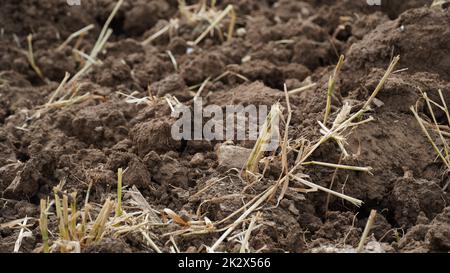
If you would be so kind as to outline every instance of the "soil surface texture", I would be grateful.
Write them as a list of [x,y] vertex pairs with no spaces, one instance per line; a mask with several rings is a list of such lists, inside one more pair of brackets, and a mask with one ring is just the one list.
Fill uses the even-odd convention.
[[[447,6],[430,7],[433,1],[421,0],[402,1],[382,0],[380,7],[361,0],[241,0],[205,1],[185,1],[167,0],[125,0],[110,23],[112,34],[96,56],[89,56],[117,1],[113,0],[80,1],[81,5],[71,5],[59,0],[1,0],[0,10],[0,252],[12,252],[19,241],[19,252],[43,252],[42,214],[48,221],[50,251],[113,252],[240,252],[353,252],[359,244],[371,210],[378,211],[363,252],[450,252],[450,170],[438,156],[410,108],[414,106],[422,118],[432,123],[433,117],[422,98],[424,91],[432,101],[441,102],[440,89],[444,100],[450,103],[450,13]],[[394,57],[400,55],[400,61],[371,106],[360,121],[373,117],[345,134],[345,157],[341,146],[331,139],[319,146],[308,160],[354,166],[371,166],[370,173],[306,164],[298,170],[314,184],[363,201],[359,207],[335,195],[291,181],[280,201],[281,187],[235,227],[223,241],[218,240],[249,206],[239,210],[277,182],[283,172],[281,149],[265,155],[257,167],[260,176],[257,182],[240,174],[256,141],[175,140],[170,131],[176,120],[172,115],[172,108],[177,102],[192,107],[194,96],[201,96],[205,105],[217,105],[224,109],[228,105],[273,105],[280,102],[285,120],[287,111],[284,86],[289,90],[312,86],[289,96],[290,110],[288,167],[294,166],[301,146],[297,140],[315,141],[321,137],[321,125],[326,109],[328,83],[341,54],[346,58],[335,84],[330,118],[326,126],[331,127],[342,106],[350,104],[354,113],[363,105],[377,86]],[[123,217],[115,224],[113,207],[100,238],[84,239],[71,232],[70,241],[78,241],[72,249],[61,233],[60,220],[55,204],[55,191],[61,201],[68,196],[70,216],[69,231],[73,219],[80,231],[84,220],[92,227],[104,203],[117,200],[118,168],[123,168]],[[204,38],[194,42],[230,4],[233,8]],[[436,108],[434,116],[443,129],[450,125],[443,108]],[[76,80],[60,85],[67,72],[72,77],[86,65],[93,62],[92,66]],[[65,43],[72,34],[90,25],[89,30]],[[442,148],[442,138],[431,132],[431,139]],[[46,213],[41,213],[40,200],[48,200]],[[236,15],[232,37],[228,33],[228,26],[233,24],[232,12]],[[72,218],[72,202],[80,213]],[[286,131],[282,121],[281,134]]]

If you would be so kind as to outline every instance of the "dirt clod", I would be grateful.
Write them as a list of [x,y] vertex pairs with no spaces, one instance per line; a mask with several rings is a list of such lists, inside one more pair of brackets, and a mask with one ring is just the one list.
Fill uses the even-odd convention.
[[216,150],[219,165],[226,169],[231,169],[233,168],[242,169],[246,163],[250,155],[251,150],[237,146],[222,144],[217,147]]

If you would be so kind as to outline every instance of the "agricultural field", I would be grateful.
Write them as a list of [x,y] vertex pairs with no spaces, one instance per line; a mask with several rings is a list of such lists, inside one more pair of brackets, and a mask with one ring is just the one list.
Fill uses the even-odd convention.
[[2,0],[0,4],[0,252],[52,252],[249,253],[356,253],[450,252],[450,14],[448,1],[418,0],[403,1],[387,0],[94,0]]

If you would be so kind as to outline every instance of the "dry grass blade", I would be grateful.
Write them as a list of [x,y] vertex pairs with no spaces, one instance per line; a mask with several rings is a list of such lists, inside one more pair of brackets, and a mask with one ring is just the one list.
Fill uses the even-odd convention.
[[430,134],[426,128],[422,119],[418,114],[416,110],[412,105],[411,108],[410,108],[419,124],[423,132],[424,133],[431,144],[436,153],[441,159],[448,169],[450,169],[450,163],[441,152],[441,151],[437,146]]
[[88,240],[88,244],[92,242],[93,241],[98,241],[102,237],[105,226],[110,214],[113,206],[113,202],[109,199],[107,199],[104,204],[102,208],[95,221],[91,231],[90,231]]
[[153,248],[157,253],[162,253],[162,252],[159,248],[150,237],[147,232],[141,231],[141,233],[147,242],[149,246]]
[[194,96],[194,101],[196,101],[200,96],[201,98],[202,93],[204,89],[211,79],[211,77],[207,77],[209,78],[205,79],[199,88],[197,92]]
[[228,35],[228,39],[231,39],[234,27],[235,20],[235,16],[234,9],[232,5],[228,5],[211,23],[208,27],[192,44],[196,45],[202,41],[220,22],[222,20],[229,14],[230,14],[232,19],[229,26]]
[[178,64],[175,57],[174,56],[170,50],[168,50],[166,51],[169,57],[174,68],[175,72],[178,72]]
[[430,7],[433,8],[439,7],[443,7],[444,5],[448,3],[448,0],[434,0]]
[[[22,226],[22,222],[24,221],[25,217],[23,218],[14,220],[4,223],[0,224],[0,229],[11,228],[9,229],[16,228],[18,226]],[[34,220],[35,219],[31,217],[27,217],[29,221],[30,220]]]
[[329,116],[331,112],[331,104],[332,96],[334,92],[336,80],[344,62],[344,57],[345,56],[341,55],[338,62],[336,66],[333,74],[330,78],[328,83],[327,98],[325,114],[323,123],[326,124],[328,120]]
[[291,95],[294,95],[302,92],[308,90],[317,86],[317,83],[313,83],[309,84],[305,86],[294,89],[288,92],[290,96]]
[[103,100],[106,98],[105,97],[97,95],[93,95],[89,93],[80,96],[76,96],[69,99],[65,99],[56,101],[52,103],[47,104],[42,107],[47,108],[58,108],[65,107],[71,105],[80,103],[91,99],[96,100]]
[[336,196],[345,200],[353,204],[358,207],[360,207],[363,203],[363,201],[343,194],[329,189],[313,183],[295,175],[291,175],[291,177],[295,179],[297,181],[311,188],[320,190]]
[[171,19],[169,23],[158,31],[140,43],[144,46],[148,45],[149,44],[156,39],[165,33],[169,31],[173,28],[178,28],[179,20],[177,19]]
[[[59,108],[83,102],[90,99],[105,99],[101,96],[93,95],[87,93],[77,97],[79,87],[76,83],[82,75],[88,72],[92,65],[97,64],[96,58],[98,53],[102,50],[113,31],[108,27],[124,0],[119,0],[102,29],[97,41],[90,54],[85,56],[87,60],[83,67],[69,80],[70,75],[66,72],[65,77],[52,95],[47,103],[39,107],[35,114],[34,113],[33,118],[39,118],[44,113],[51,108]],[[34,59],[32,55],[31,40],[31,36],[29,36],[29,52],[27,55],[33,67]],[[61,90],[67,89],[66,93],[60,96]],[[83,53],[76,51],[83,55]]]
[[189,223],[182,219],[180,216],[170,209],[167,208],[163,210],[174,222],[182,226],[189,226]]
[[47,104],[48,105],[52,104],[54,101],[58,96],[61,91],[67,82],[70,77],[70,74],[67,72],[66,71],[64,79],[62,81],[59,85],[58,87],[52,95]]
[[89,70],[94,63],[90,60],[95,60],[97,56],[97,55],[103,48],[109,38],[112,34],[112,30],[109,29],[98,45],[96,45],[96,48],[94,48],[89,56],[88,60],[82,68],[82,69],[77,72],[71,79],[67,84],[71,84],[79,80],[80,77],[89,71]]
[[[440,105],[432,100],[428,98],[427,93],[422,93],[423,98],[425,101],[429,111],[432,119],[432,123],[426,121],[421,118],[418,113],[416,108],[413,106],[410,108],[414,115],[421,129],[425,135],[432,146],[435,152],[445,165],[448,171],[450,171],[450,158],[449,151],[450,149],[446,137],[450,137],[449,133],[450,129],[449,126],[439,125],[432,106],[433,105],[437,107],[445,113],[448,122],[450,123],[450,116],[447,105],[441,90],[438,90],[442,105]],[[428,130],[427,127],[436,132],[439,136],[441,143],[443,147],[439,148],[437,142],[432,138],[431,134]],[[448,181],[443,188],[445,192],[450,184]]]
[[43,243],[43,250],[44,254],[49,252],[49,248],[48,225],[47,205],[47,203],[45,199],[41,199],[40,204],[40,217],[39,226]]
[[283,142],[281,145],[281,155],[282,171],[282,175],[281,173],[280,178],[281,179],[283,174],[284,174],[286,178],[285,178],[283,183],[281,192],[278,198],[277,206],[283,198],[288,188],[289,184],[289,179],[288,175],[289,171],[288,160],[288,150],[289,142],[288,144],[289,133],[289,129],[292,113],[289,97],[286,84],[284,84],[284,89],[287,108],[288,116],[286,121],[284,133]]
[[[92,61],[96,59],[99,52],[103,49],[105,45],[112,33],[112,29],[109,29],[109,25],[110,25],[117,12],[121,6],[123,4],[124,0],[119,0],[111,13],[106,21],[92,50],[89,56]],[[87,72],[94,63],[88,60],[81,70],[77,72],[69,82],[69,84],[70,84],[78,80],[83,74]]]
[[22,228],[20,229],[18,237],[14,245],[13,253],[18,253],[22,243],[24,237],[29,237],[33,234],[29,231],[25,231],[27,223],[29,218],[26,216],[23,221],[21,225],[22,225]]
[[220,75],[213,79],[213,82],[216,82],[229,75],[233,75],[241,79],[246,82],[251,81],[248,78],[241,74],[228,70],[226,71]]
[[347,165],[337,164],[322,162],[315,161],[311,161],[309,162],[304,162],[303,165],[316,165],[321,166],[338,169],[355,171],[366,172],[370,173],[373,169],[372,167],[365,167],[351,166]]
[[122,216],[123,212],[122,207],[122,185],[123,169],[121,168],[119,168],[117,172],[118,177],[117,192],[117,204],[115,214],[116,217],[118,217]]
[[134,184],[130,192],[128,192],[133,200],[135,201],[138,207],[149,214],[150,220],[151,222],[160,224],[162,223],[160,219],[153,208],[151,206],[146,200],[145,198]]
[[354,118],[358,117],[362,114],[367,111],[370,106],[375,98],[384,86],[385,83],[394,70],[396,66],[400,60],[400,56],[397,56],[393,58],[393,59],[385,73],[381,80],[373,92],[360,111],[353,116],[355,117],[351,119],[350,122],[354,120]]
[[70,194],[70,212],[71,214],[69,218],[69,232],[71,236],[71,238],[78,241],[77,223],[77,219],[78,215],[76,205],[77,205],[76,198],[77,194],[78,193],[74,192]]
[[355,113],[347,119],[331,130],[330,130],[313,146],[303,155],[301,159],[293,169],[291,172],[295,171],[304,161],[311,156],[318,147],[340,132],[352,126],[352,122],[356,119],[360,117],[369,110],[370,106],[374,99],[382,89],[386,81],[391,74],[401,57],[397,56],[392,60],[389,66],[384,75],[371,95],[359,111]]
[[83,58],[87,61],[93,64],[97,65],[102,63],[101,61],[93,59],[91,56],[83,52],[78,50],[79,49],[73,49],[72,51],[77,54]]
[[213,252],[228,236],[236,227],[238,225],[243,221],[256,209],[272,195],[274,194],[276,190],[278,185],[274,185],[262,193],[261,196],[257,196],[258,199],[254,202],[253,203],[242,215],[231,224],[216,242],[210,247],[210,251]]
[[[433,109],[431,105],[431,101],[428,97],[427,93],[423,93],[423,98],[424,98],[431,116],[434,124],[435,126],[435,130],[437,131],[443,146],[445,153],[445,157],[448,161],[449,155],[449,148],[448,144],[443,135],[441,131]],[[443,107],[441,108],[448,113],[447,110]],[[446,106],[445,102],[444,105]]]
[[119,0],[113,9],[111,13],[107,19],[96,42],[95,46],[94,44],[93,52],[97,52],[94,50],[99,50],[99,45],[101,44],[105,37],[110,24],[123,3],[125,1],[123,0]]
[[67,240],[69,239],[69,235],[67,230],[65,229],[63,211],[60,198],[58,194],[59,194],[59,189],[55,188],[54,187],[55,206],[56,214],[59,221],[58,228],[59,226],[59,236],[65,240]]
[[230,42],[232,40],[235,26],[237,18],[234,8],[232,7],[229,13],[230,13],[230,17],[231,19],[230,21],[228,30],[227,35],[227,41]]
[[65,240],[70,240],[69,223],[69,213],[68,198],[66,194],[63,195],[62,204],[62,220],[66,236]]
[[241,236],[246,236],[244,235],[248,232],[252,232],[257,229],[265,225],[261,224],[257,224],[259,225],[255,225],[250,229],[244,230],[235,234],[234,235],[227,238],[227,241],[231,241]]
[[30,65],[42,81],[46,82],[46,80],[42,72],[35,62],[35,59],[33,51],[32,40],[33,39],[32,34],[27,35],[28,50],[26,54],[26,55]]
[[57,49],[57,51],[59,51],[63,49],[65,47],[74,39],[80,36],[84,35],[92,29],[94,28],[94,25],[92,24],[89,25],[71,34]]
[[442,90],[440,89],[439,88],[438,92],[442,103],[444,108],[443,111],[445,112],[447,119],[448,124],[450,124],[450,114],[448,109],[447,104],[442,93]]
[[180,251],[177,245],[173,236],[170,236],[170,242],[172,243],[173,247],[173,248],[171,247],[173,253],[180,253]]
[[[356,126],[354,125],[358,123],[351,123],[356,119],[363,115],[369,108],[374,99],[381,90],[386,81],[393,71],[400,58],[398,55],[392,61],[381,80],[371,95],[360,110],[348,118],[337,124],[330,130],[327,129],[326,133],[314,144],[303,149],[301,154],[296,162],[295,166],[292,167],[287,175],[258,195],[254,197],[251,201],[238,210],[216,224],[225,222],[239,213],[247,207],[248,207],[234,222],[227,227],[225,231],[213,245],[208,250],[213,253],[221,243],[228,237],[231,232],[263,203],[269,199],[285,181],[289,177],[291,177],[303,184],[313,189],[317,189],[334,195],[350,202],[356,206],[361,206],[363,202],[362,201],[328,189],[303,179],[304,175],[300,174],[297,175],[298,170],[309,157],[324,143],[331,138],[336,136],[336,134],[350,127]],[[256,156],[254,154],[249,160]]]
[[254,224],[255,226],[256,221],[260,216],[262,214],[258,213],[257,214],[253,216],[251,221],[246,232],[245,233],[244,238],[241,245],[240,252],[241,253],[251,252],[249,250],[249,241],[251,233],[254,229]]
[[278,102],[271,107],[271,110],[267,116],[265,121],[260,131],[259,136],[253,149],[251,153],[243,171],[244,176],[247,176],[247,172],[255,173],[258,167],[259,161],[266,150],[268,145],[273,144],[274,137],[277,138],[279,134],[278,127],[278,122],[282,112],[281,110],[281,106]]

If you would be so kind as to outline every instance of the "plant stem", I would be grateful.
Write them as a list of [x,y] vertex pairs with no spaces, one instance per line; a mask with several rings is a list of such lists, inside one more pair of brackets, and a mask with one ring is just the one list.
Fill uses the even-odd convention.
[[377,213],[376,210],[371,210],[369,217],[362,235],[361,239],[357,248],[356,252],[359,253],[363,250],[365,243],[366,240],[371,228],[372,228],[375,218]]
[[344,62],[344,57],[345,56],[341,55],[338,62],[336,66],[333,74],[330,78],[328,83],[327,98],[326,107],[326,111],[324,117],[324,122],[322,123],[326,124],[327,121],[331,112],[331,104],[332,96],[334,92],[336,80]]
[[120,168],[118,170],[118,176],[117,195],[117,205],[115,215],[116,217],[120,217],[123,213],[122,208],[122,186],[123,170],[124,169]]
[[39,225],[41,233],[43,244],[43,250],[44,254],[49,252],[48,233],[48,226],[47,209],[46,200],[41,198],[40,203],[40,208],[41,212],[40,215],[40,220]]

